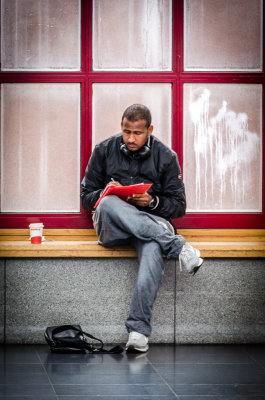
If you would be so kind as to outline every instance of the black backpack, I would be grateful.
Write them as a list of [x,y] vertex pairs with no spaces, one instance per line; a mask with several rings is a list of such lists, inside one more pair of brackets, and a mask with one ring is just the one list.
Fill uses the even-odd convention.
[[[124,349],[119,345],[116,346],[109,350],[104,349],[104,344],[101,340],[83,331],[80,325],[63,325],[59,326],[55,326],[47,327],[44,334],[45,339],[49,346],[51,351],[55,353],[87,353],[85,352],[101,354],[103,353],[114,354],[118,354],[122,353]],[[89,343],[87,342],[86,337],[87,337],[98,342],[97,344]]]

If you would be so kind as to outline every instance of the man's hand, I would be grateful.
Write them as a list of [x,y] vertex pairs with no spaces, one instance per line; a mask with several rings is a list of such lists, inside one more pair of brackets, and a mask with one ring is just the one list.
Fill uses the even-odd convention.
[[124,186],[122,185],[117,181],[111,181],[106,185],[109,186],[107,185],[118,186]]
[[147,193],[143,193],[145,194],[136,194],[132,196],[127,199],[130,203],[134,204],[140,207],[147,207],[152,199],[152,196]]

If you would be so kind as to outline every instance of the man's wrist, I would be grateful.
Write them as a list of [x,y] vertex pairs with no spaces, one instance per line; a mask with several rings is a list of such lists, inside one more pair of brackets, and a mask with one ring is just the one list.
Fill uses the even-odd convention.
[[159,200],[158,196],[154,196],[156,197],[152,197],[151,201],[149,202],[148,207],[152,209],[153,210],[158,206]]

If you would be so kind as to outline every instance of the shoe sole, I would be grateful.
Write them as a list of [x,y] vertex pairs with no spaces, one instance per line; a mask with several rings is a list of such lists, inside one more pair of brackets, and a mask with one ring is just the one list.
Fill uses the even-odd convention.
[[129,353],[143,353],[148,351],[149,347],[150,346],[146,346],[146,347],[141,349],[139,348],[135,348],[135,347],[131,345],[131,347],[130,345],[127,349],[126,347],[126,352]]
[[194,249],[196,250],[196,256],[197,256],[199,260],[199,264],[193,268],[193,270],[189,273],[192,274],[193,274],[193,276],[196,274],[202,265],[204,260],[200,257],[200,251],[198,249]]

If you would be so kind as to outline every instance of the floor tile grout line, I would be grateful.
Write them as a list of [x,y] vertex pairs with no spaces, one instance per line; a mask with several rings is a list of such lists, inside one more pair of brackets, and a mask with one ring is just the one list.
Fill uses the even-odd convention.
[[265,369],[265,365],[262,364],[262,363],[255,359],[255,357],[246,350],[245,350],[248,355],[255,363],[256,364],[262,368],[264,371]]
[[52,388],[52,390],[53,390],[57,400],[59,400],[59,397],[56,392],[53,384],[45,367],[44,363],[43,363],[38,351],[37,347],[35,346],[34,345],[34,349],[36,353],[42,367],[44,371],[47,376],[49,383]]
[[157,370],[152,363],[148,358],[148,354],[147,357],[148,362],[156,373],[164,383],[169,389],[175,397],[176,399],[180,400],[179,396],[176,394],[174,390],[170,385],[164,378]]
[[6,345],[6,325],[7,317],[6,313],[7,305],[6,306],[7,298],[7,292],[6,294],[7,288],[7,282],[6,269],[7,271],[6,264],[6,257],[4,260],[4,311],[3,332],[3,344]]

